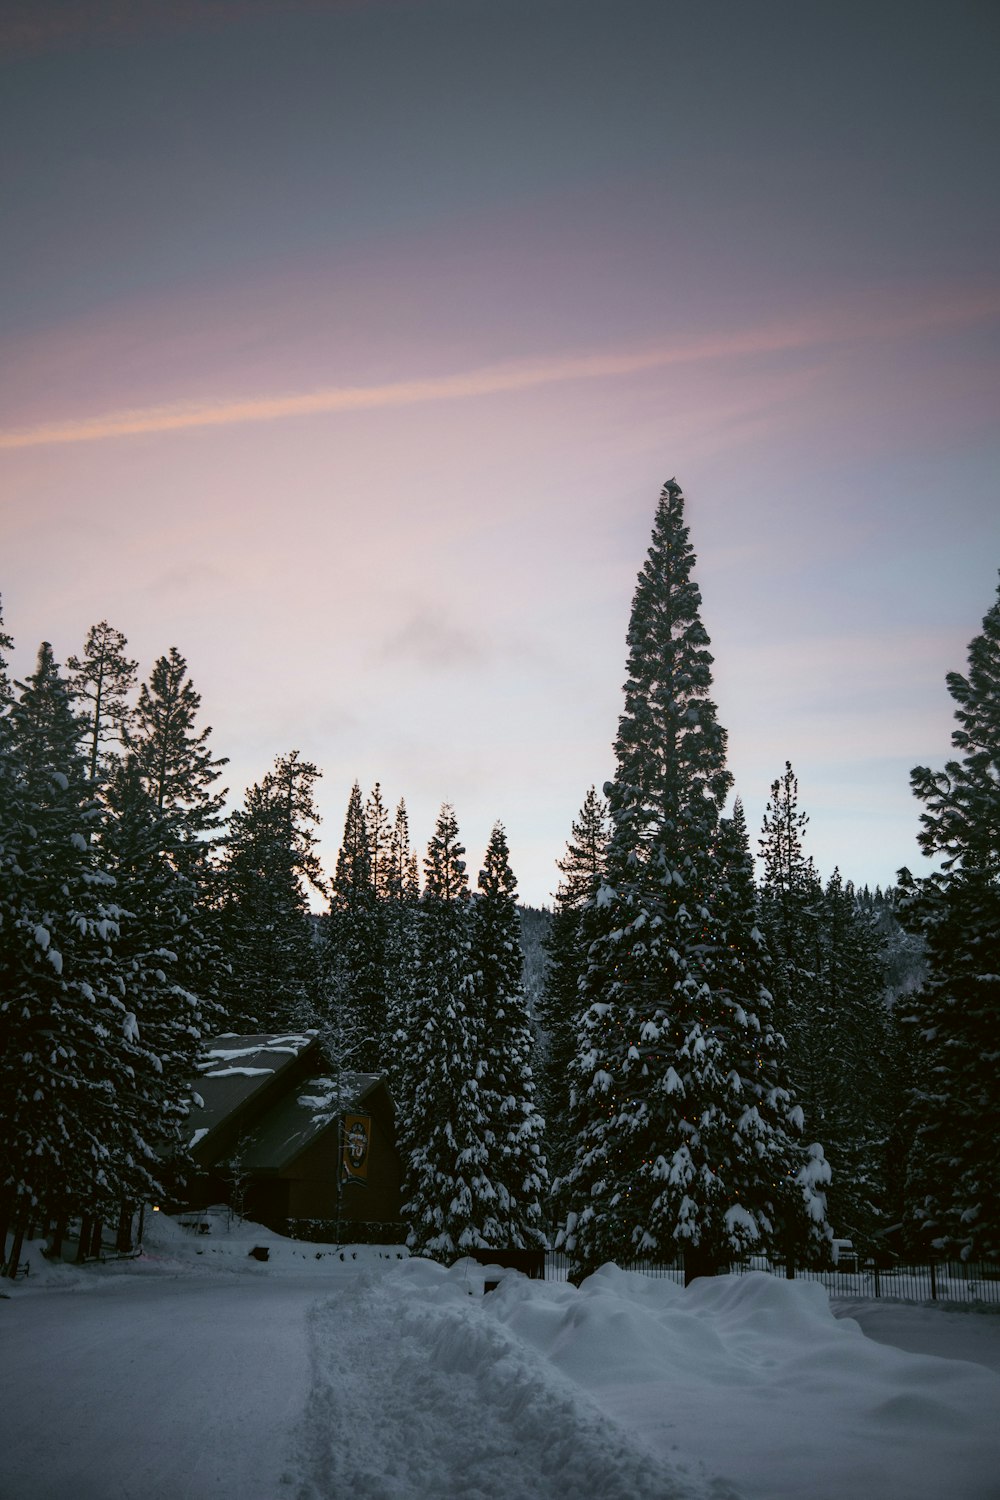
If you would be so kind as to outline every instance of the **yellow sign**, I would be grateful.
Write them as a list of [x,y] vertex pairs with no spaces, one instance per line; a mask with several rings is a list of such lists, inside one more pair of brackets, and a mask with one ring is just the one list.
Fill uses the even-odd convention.
[[368,1174],[368,1162],[371,1140],[371,1116],[356,1114],[347,1114],[344,1118],[342,1161],[345,1180],[365,1182]]

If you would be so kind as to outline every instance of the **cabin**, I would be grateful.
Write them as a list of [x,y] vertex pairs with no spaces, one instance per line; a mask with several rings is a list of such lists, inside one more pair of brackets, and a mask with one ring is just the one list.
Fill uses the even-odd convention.
[[224,1201],[245,1217],[285,1235],[322,1242],[399,1243],[406,1235],[400,1219],[400,1165],[395,1140],[393,1103],[382,1075],[332,1071],[315,1032],[222,1037],[207,1042],[193,1087],[188,1147],[198,1171],[187,1183],[187,1207],[198,1209]]

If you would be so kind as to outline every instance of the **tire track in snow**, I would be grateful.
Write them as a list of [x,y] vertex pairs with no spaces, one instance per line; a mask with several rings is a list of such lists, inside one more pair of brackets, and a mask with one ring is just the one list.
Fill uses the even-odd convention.
[[481,1298],[464,1297],[454,1286],[430,1298],[407,1284],[365,1277],[353,1283],[350,1294],[325,1300],[311,1308],[309,1333],[312,1383],[300,1434],[301,1477],[297,1500],[562,1500],[568,1495],[586,1496],[588,1500],[740,1500],[727,1482],[692,1476],[638,1445],[634,1436],[608,1418],[582,1391],[505,1326],[490,1318]]

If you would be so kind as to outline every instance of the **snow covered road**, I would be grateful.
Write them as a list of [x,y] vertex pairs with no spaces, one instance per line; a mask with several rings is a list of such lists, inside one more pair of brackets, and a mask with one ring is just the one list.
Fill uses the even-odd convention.
[[317,1298],[316,1283],[187,1277],[167,1280],[126,1277],[108,1281],[86,1294],[55,1292],[4,1303],[1,1321],[5,1391],[0,1418],[0,1495],[3,1500],[204,1500],[208,1497],[272,1500],[283,1492],[282,1479],[289,1436],[305,1405],[309,1380],[305,1314]]

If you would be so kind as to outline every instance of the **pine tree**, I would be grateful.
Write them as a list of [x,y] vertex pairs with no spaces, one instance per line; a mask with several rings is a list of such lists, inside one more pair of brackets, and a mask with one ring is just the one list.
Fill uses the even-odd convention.
[[101,837],[101,860],[115,879],[115,894],[121,909],[120,934],[115,951],[126,1014],[123,1024],[135,1081],[134,1104],[139,1131],[152,1150],[145,1166],[158,1191],[166,1170],[176,1180],[188,1144],[191,1091],[204,1038],[217,1027],[216,1008],[178,982],[185,948],[197,930],[198,892],[190,876],[171,859],[173,831],[150,797],[133,756],[113,764],[105,789],[107,815]]
[[814,1060],[804,1054],[798,1044],[808,1045],[810,1022],[809,1006],[821,964],[819,907],[822,899],[821,883],[811,856],[805,855],[804,839],[809,819],[798,807],[798,782],[790,762],[786,762],[784,774],[771,784],[759,845],[763,868],[761,899],[761,925],[765,931],[773,963],[771,981],[778,1022],[786,1034],[792,1049],[791,1067],[800,1087],[808,1093],[813,1083]]
[[826,1118],[822,1103],[827,1097],[831,1013],[821,999],[823,888],[812,858],[805,853],[804,841],[810,817],[799,808],[798,781],[790,762],[786,760],[784,774],[772,782],[758,845],[764,871],[760,895],[760,921],[771,960],[769,985],[773,996],[775,1021],[787,1043],[787,1066],[811,1132],[821,1133]]
[[825,889],[803,844],[809,817],[798,809],[798,782],[788,761],[783,776],[772,784],[760,846],[764,867],[760,920],[773,956],[772,986],[781,1027],[788,1043],[788,1067],[809,1128],[822,1139],[833,1175],[828,1195],[830,1215],[839,1234],[851,1237],[859,1248],[873,1248],[886,1194],[887,1101],[893,1090],[881,938],[873,920],[860,909],[853,886],[835,870]]
[[195,721],[202,702],[188,675],[187,662],[173,646],[167,655],[160,657],[154,665],[148,684],[142,684],[133,724],[126,730],[126,747],[134,754],[143,782],[158,811],[176,825],[186,843],[204,840],[219,828],[226,792],[212,790],[229,758],[214,758],[208,744],[211,726],[196,732]]
[[580,936],[583,910],[596,893],[605,864],[609,833],[607,804],[591,786],[572,828],[564,858],[556,863],[562,877],[556,896],[556,906],[546,944],[548,959],[544,993],[539,1007],[546,1034],[546,1051],[542,1074],[542,1092],[547,1131],[548,1155],[555,1187],[568,1167],[568,1153],[571,1142],[570,1075],[576,1048],[581,1012],[580,982],[587,963]]
[[387,810],[382,798],[380,783],[376,782],[366,802],[364,816],[371,872],[371,880],[376,900],[381,901],[388,899],[391,893],[393,877],[392,844],[392,833]]
[[[816,1258],[821,1248],[820,1197],[807,1190],[813,1186],[822,1188],[830,1179],[824,1151],[814,1145],[792,1172],[788,1157],[788,1126],[798,1134],[806,1118],[787,1076],[785,1039],[776,1026],[773,994],[774,966],[761,925],[761,899],[755,883],[753,862],[742,800],[737,796],[731,816],[719,819],[720,883],[716,908],[722,939],[714,985],[719,996],[731,1009],[732,1021],[727,1048],[733,1081],[744,1104],[734,1134],[735,1151],[726,1163],[730,1184],[743,1201],[758,1199],[771,1244],[793,1265]],[[803,1196],[809,1213],[802,1214]]]
[[401,1082],[406,1020],[414,998],[414,981],[419,963],[419,886],[415,856],[410,845],[409,828],[405,802],[401,799],[397,807],[390,839],[387,896],[382,909],[385,937],[386,1044],[383,1049],[382,1062],[394,1098],[398,1098]]
[[148,682],[142,685],[135,714],[125,733],[125,749],[132,755],[146,792],[170,829],[171,860],[188,875],[197,890],[197,903],[179,960],[176,981],[207,1005],[216,1005],[226,973],[217,918],[217,872],[210,860],[221,826],[226,790],[214,791],[227,757],[215,758],[209,746],[211,727],[196,728],[202,698],[191,682],[184,657],[173,647],[155,663]]
[[[822,1151],[807,1156],[793,1139],[800,1118],[783,1082],[783,1060],[758,1016],[731,993],[721,909],[720,814],[731,783],[725,761],[726,739],[711,698],[711,664],[681,491],[672,480],[661,493],[648,558],[639,575],[629,629],[628,680],[616,744],[617,776],[606,788],[612,825],[605,875],[584,916],[584,939],[590,943],[582,993],[587,1003],[574,1070],[577,1147],[567,1186],[573,1202],[563,1234],[578,1276],[607,1259],[683,1251],[689,1277],[740,1254],[789,1240],[810,1241],[823,1233]],[[755,1071],[749,1080],[739,1070],[753,1040]]]
[[35,673],[22,683],[4,718],[6,777],[11,794],[4,815],[5,911],[0,937],[0,1031],[5,1039],[0,1069],[0,1128],[4,1142],[2,1191],[14,1219],[49,1213],[63,1219],[70,1211],[107,1214],[127,1195],[138,1196],[149,1183],[150,1156],[136,1099],[131,1037],[132,1027],[114,951],[121,916],[110,877],[99,860],[100,810],[93,801],[70,691],[46,641],[40,649]]
[[839,1234],[852,1238],[856,1248],[874,1251],[877,1231],[885,1225],[887,1152],[891,1123],[889,1108],[895,1089],[895,1060],[889,1014],[885,1004],[884,942],[872,917],[859,907],[853,885],[835,870],[826,886],[821,903],[821,965],[811,1007],[812,1049],[822,1055],[822,1065],[813,1069],[817,1092],[810,1102],[813,1127],[822,1135],[832,1170],[828,1209]]
[[107,767],[108,746],[119,747],[124,739],[131,716],[129,696],[136,682],[137,663],[125,655],[127,639],[104,620],[88,630],[82,657],[72,656],[67,659],[70,686],[76,700],[85,704],[86,741],[89,780],[96,784]]
[[534,1039],[522,985],[523,956],[516,891],[504,829],[499,823],[493,829],[478,882],[479,894],[472,909],[472,947],[482,1031],[482,1048],[478,1061],[479,1104],[488,1154],[487,1171],[496,1195],[491,1224],[483,1231],[496,1247],[534,1248],[546,1246],[541,1203],[549,1182],[543,1146],[544,1124],[536,1106],[532,1066]]
[[453,808],[445,804],[440,812],[425,860],[425,884],[420,906],[419,956],[412,998],[402,1029],[397,1089],[398,1140],[403,1174],[403,1216],[409,1225],[408,1244],[413,1252],[446,1261],[473,1248],[488,1247],[495,1224],[496,1194],[487,1173],[488,1151],[477,1076],[482,1052],[481,1004],[476,989],[466,869]]
[[390,899],[407,902],[415,901],[420,895],[417,859],[410,845],[408,817],[404,800],[400,799],[396,810],[389,848],[389,868],[387,894]]
[[949,673],[946,685],[956,705],[952,744],[957,755],[938,771],[918,765],[911,773],[912,792],[924,805],[918,842],[925,855],[940,859],[941,869],[920,880],[901,870],[902,920],[927,938],[928,978],[908,1009],[908,1019],[917,1036],[916,1085],[913,1103],[916,1125],[909,1176],[910,1219],[916,1239],[938,1251],[959,1251],[965,1257],[1000,1258],[1000,1201],[995,1168],[1000,1155],[1000,753],[1000,590],[980,633],[970,644],[967,674]]
[[328,951],[325,961],[328,972],[338,974],[338,985],[350,994],[358,1040],[356,1065],[361,1071],[376,1072],[383,1068],[387,1041],[384,940],[381,915],[375,893],[370,850],[360,787],[355,781],[349,800],[342,841],[333,882],[327,937]]
[[319,958],[309,917],[307,887],[326,893],[312,826],[319,821],[312,788],[321,774],[313,763],[301,760],[297,750],[278,758],[263,782],[248,789],[243,806],[231,816],[218,883],[221,890],[221,934],[230,976],[220,995],[232,1028],[251,1033],[312,1025],[316,1018]]

